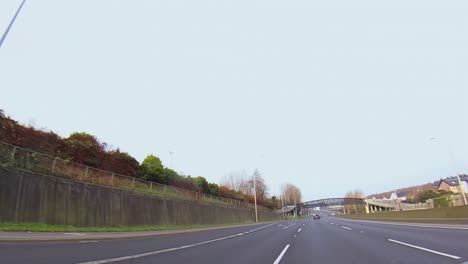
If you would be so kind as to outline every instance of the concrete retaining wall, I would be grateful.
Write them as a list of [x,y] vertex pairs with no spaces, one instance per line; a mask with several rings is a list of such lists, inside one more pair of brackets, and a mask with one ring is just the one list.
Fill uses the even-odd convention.
[[[126,226],[149,225],[177,225],[210,224],[241,223],[254,221],[254,212],[252,208],[209,204],[188,200],[172,200],[149,196],[133,192],[88,184],[57,177],[28,172],[20,170],[0,168],[0,222],[37,223],[42,223],[60,225],[89,226]],[[276,220],[280,217],[271,210],[260,208],[259,213],[259,221],[265,221]]]

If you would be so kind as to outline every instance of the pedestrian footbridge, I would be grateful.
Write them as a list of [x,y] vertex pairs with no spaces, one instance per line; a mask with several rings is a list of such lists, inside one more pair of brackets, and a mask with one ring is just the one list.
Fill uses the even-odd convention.
[[391,211],[396,210],[396,204],[392,201],[388,201],[372,199],[354,198],[329,198],[323,199],[309,201],[298,204],[298,209],[312,210],[316,208],[320,208],[323,210],[333,210],[342,212],[346,214],[347,213],[355,211],[356,213],[359,211],[367,213],[372,213],[382,211]]

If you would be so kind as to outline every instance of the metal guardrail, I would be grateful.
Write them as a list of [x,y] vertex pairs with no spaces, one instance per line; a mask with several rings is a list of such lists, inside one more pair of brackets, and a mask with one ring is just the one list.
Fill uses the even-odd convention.
[[9,144],[0,141],[0,163],[9,164],[13,164],[13,166],[32,171],[61,177],[94,184],[116,188],[116,189],[129,190],[143,193],[168,198],[172,198],[231,205],[241,207],[254,207],[249,203],[244,201],[221,197],[203,193],[196,192],[176,187],[143,180],[132,177],[95,168],[72,162],[56,157],[34,151]]

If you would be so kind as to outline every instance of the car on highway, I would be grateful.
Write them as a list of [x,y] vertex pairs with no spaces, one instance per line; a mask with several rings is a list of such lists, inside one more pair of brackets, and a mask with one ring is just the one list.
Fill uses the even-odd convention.
[[313,214],[313,220],[317,220],[321,218],[322,217],[318,214]]

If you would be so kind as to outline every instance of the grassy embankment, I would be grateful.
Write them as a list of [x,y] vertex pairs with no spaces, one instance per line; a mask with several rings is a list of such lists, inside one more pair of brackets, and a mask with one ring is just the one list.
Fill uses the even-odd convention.
[[350,215],[340,216],[341,218],[361,220],[391,221],[396,222],[438,223],[447,224],[468,224],[468,206],[460,206],[456,207],[438,208],[423,210],[401,211],[379,212],[371,214],[364,214]]

